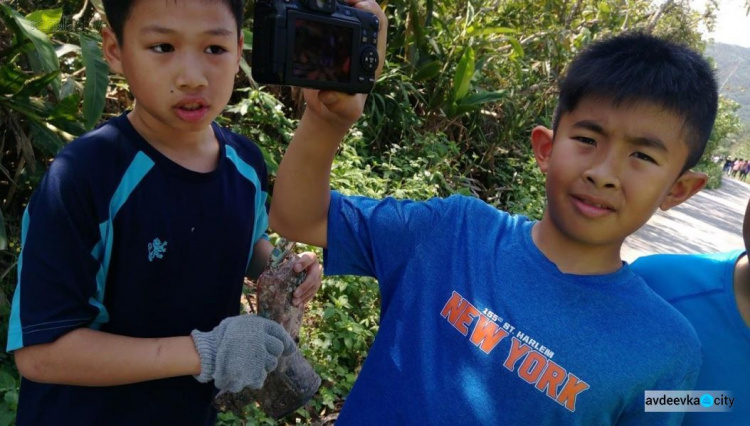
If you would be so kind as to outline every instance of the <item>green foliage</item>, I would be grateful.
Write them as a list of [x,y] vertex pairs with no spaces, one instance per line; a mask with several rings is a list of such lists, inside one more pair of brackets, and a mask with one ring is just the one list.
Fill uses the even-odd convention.
[[[102,114],[108,83],[108,67],[103,60],[94,29],[73,34],[63,24],[63,8],[38,8],[25,16],[9,4],[0,3],[0,103],[0,146],[4,147],[0,153],[1,195],[3,202],[0,214],[0,346],[5,349],[11,296],[15,285],[15,272],[19,248],[20,216],[34,187],[43,174],[49,161],[65,144],[94,126]],[[18,395],[19,377],[11,355],[3,351],[0,355],[0,426],[14,423]]]
[[[736,113],[740,107],[738,103],[728,98],[720,97],[716,120],[704,154],[698,166],[698,169],[705,172],[711,169],[712,159],[716,156],[724,157],[729,155],[740,156],[736,150],[743,145],[736,142],[744,135],[743,126],[739,118]],[[711,185],[720,184],[720,176],[718,181],[714,180]]]
[[718,189],[721,185],[723,175],[722,170],[723,161],[720,163],[706,162],[698,165],[694,170],[700,172],[705,173],[708,177],[708,181],[705,187],[707,189]]

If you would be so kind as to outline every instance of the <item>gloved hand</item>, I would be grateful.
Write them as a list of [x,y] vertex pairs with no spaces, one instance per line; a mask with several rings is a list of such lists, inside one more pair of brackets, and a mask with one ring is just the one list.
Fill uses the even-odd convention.
[[292,354],[296,349],[295,343],[281,325],[273,321],[254,315],[241,315],[225,319],[210,332],[192,331],[191,335],[201,360],[201,374],[194,377],[200,382],[205,383],[213,380],[217,389],[236,393],[247,387],[258,389],[262,387],[268,373],[276,368],[279,356]]

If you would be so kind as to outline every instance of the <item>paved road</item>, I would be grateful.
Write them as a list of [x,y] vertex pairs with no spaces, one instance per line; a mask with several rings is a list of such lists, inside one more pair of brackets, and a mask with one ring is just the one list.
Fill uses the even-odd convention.
[[681,205],[664,212],[660,210],[641,229],[626,240],[622,252],[622,259],[631,262],[640,255],[659,253],[702,253],[726,251],[743,247],[742,226],[745,208],[750,197],[750,184],[724,177],[721,188],[714,190],[703,190]]

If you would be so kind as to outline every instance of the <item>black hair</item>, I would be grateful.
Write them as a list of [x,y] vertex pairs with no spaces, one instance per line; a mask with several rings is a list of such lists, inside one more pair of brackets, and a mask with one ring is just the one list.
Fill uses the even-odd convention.
[[[124,43],[123,34],[124,27],[129,15],[135,0],[103,0],[103,5],[107,21],[117,38],[119,44]],[[229,7],[235,19],[237,26],[238,38],[241,34],[244,16],[244,0],[220,0]],[[155,0],[147,0],[150,1],[157,1]]]
[[695,166],[702,156],[713,127],[718,107],[718,86],[710,65],[700,54],[686,47],[650,35],[639,33],[629,33],[594,43],[578,54],[568,67],[567,75],[559,84],[560,92],[553,125],[555,131],[563,114],[571,112],[583,98],[592,96],[610,99],[616,105],[641,101],[651,102],[681,116],[688,131],[687,142],[689,153],[683,171]]

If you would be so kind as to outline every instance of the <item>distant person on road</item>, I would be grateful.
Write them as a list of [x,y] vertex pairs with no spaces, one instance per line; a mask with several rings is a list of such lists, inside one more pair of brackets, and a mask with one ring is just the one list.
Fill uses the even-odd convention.
[[750,202],[747,204],[743,226],[744,248],[723,253],[692,255],[668,254],[641,257],[632,264],[632,269],[643,278],[652,288],[686,317],[693,325],[702,343],[703,364],[695,389],[700,390],[731,391],[735,402],[729,413],[708,413],[692,412],[685,414],[684,425],[750,425],[750,263],[747,256],[750,246]]
[[723,166],[723,170],[724,174],[729,175],[732,169],[734,161],[729,157],[727,157],[725,162]]
[[744,159],[737,159],[733,164],[732,168],[731,177],[735,178],[738,176],[739,172],[744,166],[746,163]]
[[740,177],[739,175],[740,180],[745,181],[747,176],[750,171],[750,161],[746,161],[740,171]]

